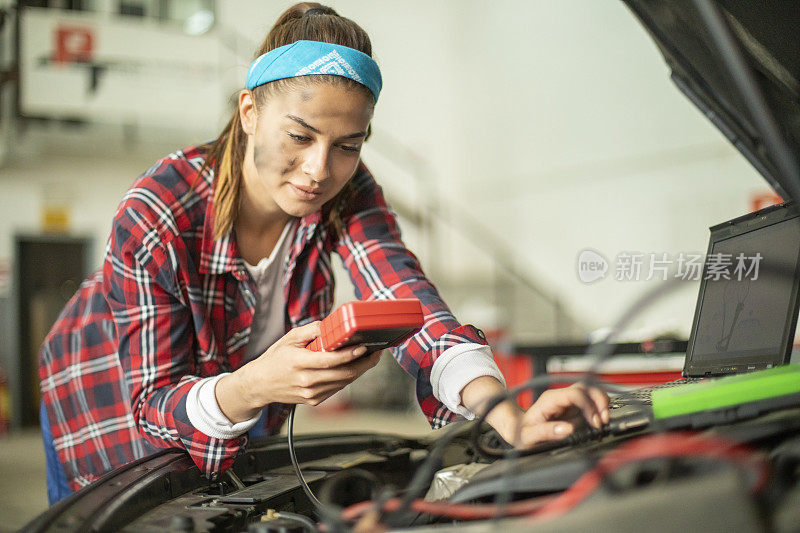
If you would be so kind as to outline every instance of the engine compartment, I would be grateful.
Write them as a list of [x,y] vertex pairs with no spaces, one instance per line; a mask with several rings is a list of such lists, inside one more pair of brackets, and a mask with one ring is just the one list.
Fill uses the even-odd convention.
[[[296,452],[309,487],[327,505],[354,518],[341,527],[352,528],[366,512],[350,506],[367,501],[382,501],[385,506],[377,530],[445,530],[467,526],[484,531],[503,523],[503,530],[551,530],[555,522],[535,512],[556,498],[579,486],[613,454],[646,438],[724,439],[749,445],[753,464],[768,465],[769,484],[757,485],[758,470],[711,454],[661,455],[624,462],[606,473],[586,497],[558,517],[557,524],[573,523],[575,530],[604,524],[619,530],[636,530],[643,519],[671,527],[682,520],[715,518],[714,526],[738,524],[733,530],[753,530],[768,526],[775,531],[794,531],[791,508],[800,496],[800,410],[789,410],[688,435],[634,433],[528,455],[495,460],[482,459],[471,440],[472,423],[456,424],[420,439],[381,434],[307,435],[296,438]],[[309,531],[308,523],[325,522],[305,495],[291,466],[286,438],[278,436],[253,441],[227,472],[214,481],[204,477],[186,454],[169,449],[118,469],[49,509],[26,527],[25,531],[228,531]],[[424,507],[398,513],[392,503],[403,497],[420,469],[428,468],[432,452],[439,454],[416,502]],[[444,474],[457,473],[458,482],[443,501],[434,489]],[[487,426],[480,438],[497,438]],[[287,516],[306,517],[306,524]]]

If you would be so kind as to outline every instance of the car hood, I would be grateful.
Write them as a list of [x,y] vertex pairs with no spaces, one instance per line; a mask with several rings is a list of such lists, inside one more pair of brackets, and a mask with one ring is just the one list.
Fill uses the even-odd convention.
[[671,71],[671,78],[676,85],[722,132],[784,199],[789,199],[787,181],[799,178],[780,166],[779,160],[781,150],[796,162],[800,151],[800,40],[800,3],[795,0],[715,0],[734,35],[770,109],[783,142],[781,147],[771,146],[746,100],[737,88],[713,38],[693,2],[686,0],[669,1],[657,0],[623,0],[653,38]]

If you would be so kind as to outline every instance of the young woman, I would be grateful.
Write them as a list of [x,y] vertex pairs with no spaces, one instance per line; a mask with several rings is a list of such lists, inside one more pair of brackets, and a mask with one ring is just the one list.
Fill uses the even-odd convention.
[[[40,366],[43,398],[42,423],[48,458],[48,491],[54,502],[113,468],[164,447],[184,448],[204,473],[212,478],[228,467],[247,442],[248,432],[277,432],[292,404],[318,404],[377,364],[379,354],[363,357],[363,346],[320,354],[303,349],[319,332],[319,320],[331,311],[333,284],[329,254],[338,252],[361,299],[418,298],[426,313],[424,329],[392,352],[396,360],[416,379],[419,405],[434,428],[463,416],[471,418],[482,400],[504,390],[504,382],[480,330],[457,322],[402,242],[396,221],[374,179],[359,158],[382,85],[368,36],[357,24],[316,3],[300,3],[287,10],[271,29],[251,66],[234,115],[217,140],[208,145],[187,148],[161,159],[131,187],[116,212],[103,268],[86,281],[65,308],[42,347]],[[598,390],[575,386],[546,393],[525,414],[511,402],[497,408],[488,421],[510,442],[521,422],[521,445],[562,438],[573,430],[576,414],[598,427],[608,420],[607,397]]]

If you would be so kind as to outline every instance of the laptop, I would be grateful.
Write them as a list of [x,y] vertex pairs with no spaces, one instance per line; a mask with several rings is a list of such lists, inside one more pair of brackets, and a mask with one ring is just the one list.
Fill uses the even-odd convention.
[[637,389],[612,398],[612,409],[634,404],[649,404],[654,390],[715,378],[773,368],[789,363],[800,304],[800,220],[796,208],[785,202],[711,227],[709,243],[681,380],[645,389]]

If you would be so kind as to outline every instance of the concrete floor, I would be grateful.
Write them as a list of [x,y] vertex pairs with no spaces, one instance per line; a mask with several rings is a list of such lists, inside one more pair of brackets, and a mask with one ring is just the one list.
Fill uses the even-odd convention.
[[45,458],[40,430],[24,430],[0,438],[0,500],[0,532],[16,531],[41,512],[47,508],[45,477]]
[[[23,430],[0,438],[0,514],[0,533],[16,531],[47,508],[45,472],[45,461],[40,432],[36,430]],[[350,410],[342,412],[332,412],[321,409],[302,407],[298,411],[295,424],[297,433],[324,432],[372,431],[413,436],[422,435],[430,431],[429,425],[419,410],[407,413],[398,413],[383,411]]]

